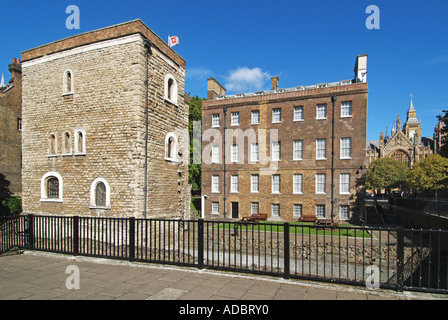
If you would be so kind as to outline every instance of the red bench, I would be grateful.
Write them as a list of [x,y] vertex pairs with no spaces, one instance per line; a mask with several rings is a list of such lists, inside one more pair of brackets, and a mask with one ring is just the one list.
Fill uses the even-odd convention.
[[260,213],[258,214],[250,214],[252,215],[248,217],[244,217],[239,221],[241,222],[254,223],[258,223],[259,221],[263,221],[267,220],[267,214]]
[[311,222],[316,223],[317,221],[317,220],[316,216],[302,216],[299,218],[299,222]]

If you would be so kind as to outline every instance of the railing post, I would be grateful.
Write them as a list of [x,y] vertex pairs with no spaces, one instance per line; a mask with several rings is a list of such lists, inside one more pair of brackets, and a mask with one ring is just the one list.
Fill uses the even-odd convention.
[[201,269],[204,267],[204,221],[203,219],[199,219],[198,222],[198,268]]
[[129,261],[132,262],[134,261],[135,257],[135,217],[130,217],[129,220]]
[[73,255],[78,255],[79,253],[79,216],[74,216],[72,220],[72,247]]
[[290,224],[286,222],[285,224],[284,222],[284,273],[283,278],[285,279],[289,279],[290,277]]
[[403,291],[404,279],[404,228],[400,227],[398,228],[397,229],[397,291],[401,292]]
[[34,248],[34,215],[32,214],[28,214],[27,217],[27,242],[26,247],[31,250]]

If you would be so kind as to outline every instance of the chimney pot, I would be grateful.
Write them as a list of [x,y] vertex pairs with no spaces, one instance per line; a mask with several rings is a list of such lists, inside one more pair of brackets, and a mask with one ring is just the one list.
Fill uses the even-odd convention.
[[272,86],[272,90],[274,90],[278,89],[279,85],[279,78],[278,76],[274,76],[272,77],[271,78]]

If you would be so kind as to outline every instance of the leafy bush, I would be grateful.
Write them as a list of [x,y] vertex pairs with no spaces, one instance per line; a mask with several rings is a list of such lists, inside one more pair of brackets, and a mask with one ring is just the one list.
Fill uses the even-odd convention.
[[20,197],[13,196],[5,199],[1,201],[0,206],[0,215],[17,215],[21,213],[22,213],[22,202]]

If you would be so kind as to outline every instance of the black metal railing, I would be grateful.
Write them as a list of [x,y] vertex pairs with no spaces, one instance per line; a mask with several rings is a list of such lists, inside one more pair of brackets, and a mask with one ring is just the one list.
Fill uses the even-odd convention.
[[144,262],[170,264],[271,275],[287,278],[296,278],[386,288],[397,290],[412,290],[448,293],[448,231],[436,230],[421,230],[398,228],[380,228],[345,226],[317,226],[310,224],[282,223],[244,223],[233,221],[209,221],[201,220],[116,218],[95,217],[23,215],[11,217],[0,217],[0,254],[15,249],[25,249]]

